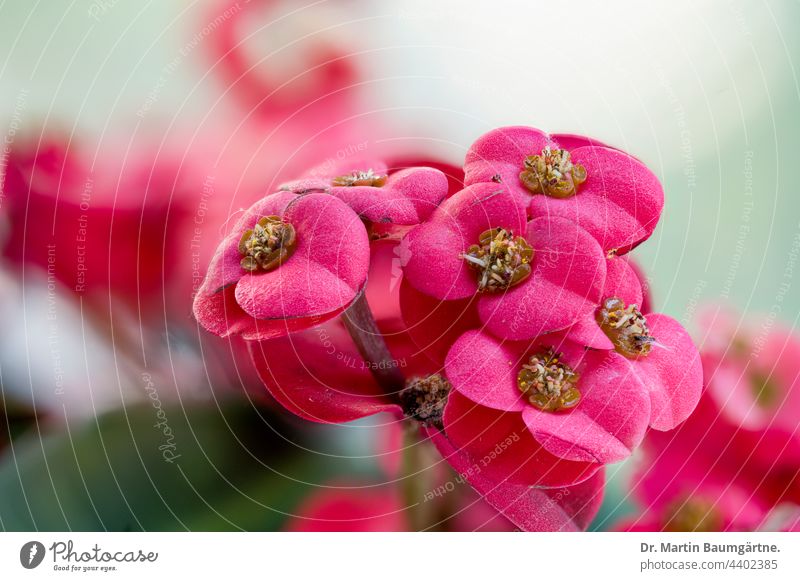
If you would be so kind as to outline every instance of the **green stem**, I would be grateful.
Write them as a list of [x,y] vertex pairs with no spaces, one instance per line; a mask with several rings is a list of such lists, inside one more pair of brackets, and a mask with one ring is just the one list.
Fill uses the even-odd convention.
[[414,420],[409,420],[403,423],[404,434],[403,443],[402,481],[401,488],[411,531],[420,531],[426,529],[430,523],[430,508],[424,499],[426,488],[430,483],[430,479],[426,473],[428,465],[425,459],[424,442],[418,438],[419,426]]

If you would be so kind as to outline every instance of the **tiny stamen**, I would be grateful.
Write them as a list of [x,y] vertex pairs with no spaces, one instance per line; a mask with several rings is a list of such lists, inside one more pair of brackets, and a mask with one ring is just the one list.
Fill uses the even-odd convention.
[[632,304],[626,307],[625,303],[620,298],[612,297],[605,300],[597,312],[596,321],[615,346],[617,352],[629,358],[634,358],[648,355],[655,341],[651,334],[645,318],[636,305]]
[[388,176],[384,174],[375,174],[371,168],[365,171],[356,170],[344,175],[333,178],[332,183],[333,186],[342,187],[367,186],[376,187],[382,187],[386,183]]
[[471,269],[477,271],[478,285],[478,290],[492,292],[503,290],[520,283],[532,273],[530,264],[534,254],[533,249],[524,238],[520,236],[514,237],[512,232],[501,228],[493,228],[480,234],[478,243],[469,247],[465,253],[461,255]]
[[442,417],[447,398],[451,389],[451,384],[439,374],[434,374],[426,377],[407,380],[406,387],[399,392],[401,405],[406,416],[414,419],[428,426],[432,426],[442,429]]
[[253,228],[245,231],[239,243],[238,250],[243,257],[240,263],[242,268],[251,272],[259,270],[268,271],[273,270],[282,264],[294,251],[296,247],[296,235],[294,227],[277,216],[267,216],[260,219]]
[[540,155],[527,156],[523,163],[523,169],[519,177],[525,187],[533,194],[542,194],[557,198],[567,198],[576,194],[580,185],[585,182],[587,175],[586,169],[581,165],[572,163],[569,151],[562,149],[553,149],[548,146],[543,149]]
[[546,348],[531,356],[527,362],[518,373],[517,382],[518,387],[532,405],[544,411],[553,412],[573,408],[579,403],[581,395],[576,386],[578,379],[578,374],[568,365],[560,360],[562,356],[551,348]]

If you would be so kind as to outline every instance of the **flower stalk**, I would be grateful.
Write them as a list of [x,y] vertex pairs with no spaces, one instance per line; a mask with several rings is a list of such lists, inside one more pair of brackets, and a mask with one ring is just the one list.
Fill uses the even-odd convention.
[[386,394],[396,397],[405,385],[405,379],[387,346],[369,307],[365,294],[361,291],[350,306],[343,314],[342,319],[360,354],[368,365],[371,372]]

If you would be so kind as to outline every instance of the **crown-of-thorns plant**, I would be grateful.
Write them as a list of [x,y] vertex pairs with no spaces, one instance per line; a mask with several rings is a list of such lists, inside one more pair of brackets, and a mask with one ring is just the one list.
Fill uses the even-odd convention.
[[[387,410],[407,420],[494,507],[524,531],[586,528],[602,497],[604,465],[626,459],[640,445],[648,429],[671,430],[685,420],[697,406],[703,381],[699,353],[681,325],[666,315],[649,312],[639,273],[624,255],[651,236],[663,208],[664,194],[657,177],[638,159],[586,137],[547,134],[529,127],[504,127],[481,136],[468,150],[463,168],[450,175],[429,167],[397,167],[376,160],[317,167],[253,205],[241,216],[220,246],[194,302],[195,317],[213,334],[246,338],[257,371],[272,396],[292,413],[316,422],[345,422]],[[401,272],[380,255],[388,243],[400,261]],[[570,487],[571,495],[549,495],[552,487]],[[447,189],[455,177],[464,185],[458,192]]]

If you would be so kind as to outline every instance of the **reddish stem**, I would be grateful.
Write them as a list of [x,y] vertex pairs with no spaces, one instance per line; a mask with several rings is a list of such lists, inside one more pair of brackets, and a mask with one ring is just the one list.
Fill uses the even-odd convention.
[[405,385],[405,379],[399,368],[398,363],[391,354],[375,321],[363,291],[358,294],[352,305],[343,313],[343,320],[361,355],[367,363],[373,375],[386,394],[396,398],[398,393]]

